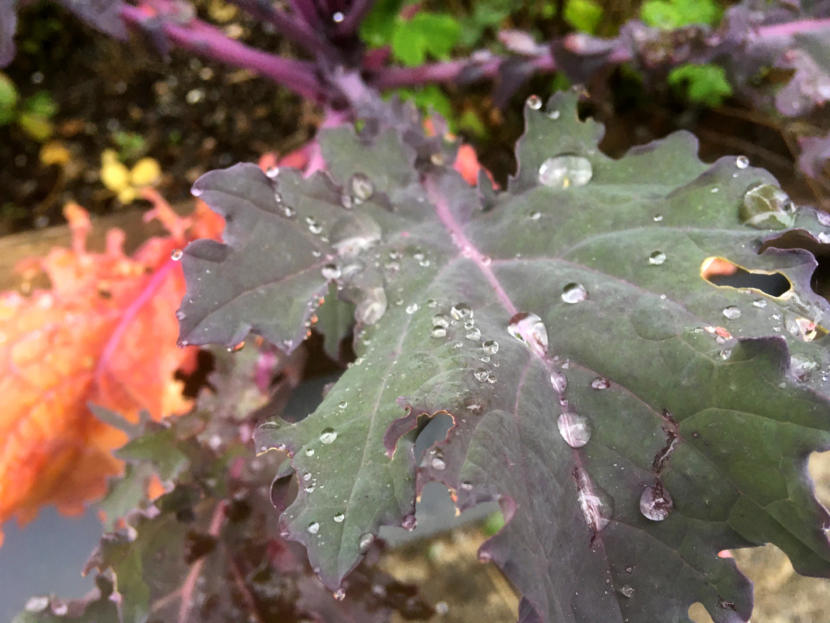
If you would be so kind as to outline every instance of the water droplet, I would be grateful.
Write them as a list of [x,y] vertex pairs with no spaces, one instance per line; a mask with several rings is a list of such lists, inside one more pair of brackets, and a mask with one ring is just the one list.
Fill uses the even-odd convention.
[[537,211],[534,211],[529,214],[529,218],[534,221],[538,221],[541,217],[541,212]]
[[591,162],[584,157],[572,155],[563,155],[546,159],[540,166],[538,172],[538,179],[541,184],[554,188],[580,187],[586,185],[592,178],[593,172]]
[[340,23],[344,21],[345,17],[344,13],[340,11],[337,11],[332,14],[332,21],[335,23]]
[[447,328],[440,326],[434,326],[431,331],[431,336],[435,338],[442,338],[446,337],[447,333]]
[[447,603],[443,601],[439,601],[434,606],[436,613],[440,616],[445,616],[449,611],[449,607]]
[[545,357],[547,353],[548,343],[548,334],[545,326],[540,317],[531,313],[521,312],[516,314],[510,319],[507,330],[510,335],[523,343],[533,352],[540,357]]
[[795,317],[797,318],[788,317],[785,322],[786,330],[792,335],[805,342],[812,342],[818,335],[818,327],[815,321],[802,317]]
[[497,341],[493,340],[487,340],[482,343],[482,349],[485,353],[489,355],[493,355],[497,353],[499,349],[499,345]]
[[480,340],[481,336],[481,330],[477,327],[473,327],[467,331],[465,336],[468,340],[475,341]]
[[566,303],[571,304],[576,304],[585,301],[588,295],[586,288],[580,283],[571,282],[565,285],[560,298]]
[[786,193],[779,188],[770,184],[760,184],[752,187],[746,192],[739,210],[739,218],[742,223],[758,229],[782,229],[790,227],[794,224],[795,214],[795,205]]
[[574,413],[564,412],[557,418],[557,426],[561,436],[570,447],[575,448],[580,448],[587,444],[591,437],[592,432],[589,420],[584,416]]
[[830,233],[826,232],[821,232],[817,234],[817,239],[820,243],[825,244],[830,244]]
[[361,553],[365,553],[370,547],[374,541],[375,538],[373,534],[368,532],[363,534],[359,537],[358,548]]
[[370,288],[364,297],[356,307],[355,314],[356,319],[361,323],[367,325],[372,325],[378,322],[384,315],[388,305],[385,290],[381,287]]
[[744,155],[740,155],[736,157],[735,164],[739,169],[747,169],[750,163],[748,158]]
[[311,480],[312,478],[312,474],[309,472],[305,472],[307,473],[303,474],[302,479],[305,482],[307,482]]
[[527,107],[533,110],[537,110],[541,109],[542,105],[542,100],[538,95],[532,94],[526,99],[526,103]]
[[417,303],[410,303],[405,309],[406,313],[410,315],[411,315],[418,311],[419,307]]
[[430,461],[430,464],[432,468],[439,471],[443,471],[446,467],[446,463],[440,451],[437,451]]
[[173,261],[179,261],[182,259],[183,255],[183,250],[177,248],[172,251],[170,256]]
[[463,302],[461,302],[452,306],[450,310],[450,314],[454,320],[461,320],[473,317],[473,312],[469,305]]
[[342,410],[347,408],[348,406],[348,402],[346,401],[342,401],[338,403],[338,408]]
[[[180,309],[179,309],[175,312],[175,316],[178,320],[182,320],[187,317],[184,311]],[[0,340],[0,342],[4,341],[6,340]]]
[[659,250],[655,250],[649,255],[648,260],[649,264],[654,265],[662,265],[666,260],[666,254]]
[[818,222],[823,226],[830,227],[830,213],[821,211],[818,211],[816,214]]
[[613,510],[611,498],[593,483],[585,470],[580,468],[575,468],[574,473],[578,495],[577,499],[585,521],[595,534],[601,531],[607,526],[611,519]]
[[330,263],[323,266],[321,270],[322,276],[327,280],[334,280],[338,279],[341,275],[341,269],[336,264]]
[[327,445],[333,443],[337,439],[338,433],[331,428],[327,428],[322,431],[319,438],[322,443]]
[[312,522],[307,525],[307,530],[310,534],[314,535],[318,534],[320,526],[318,522]]
[[553,110],[552,110],[547,113],[547,117],[553,120],[555,120],[559,119],[560,115],[560,111],[555,109]]
[[333,516],[333,521],[337,523],[342,523],[345,519],[345,514],[341,512],[339,512]]
[[552,386],[557,393],[562,394],[567,387],[567,380],[566,376],[562,373],[555,370],[550,373],[550,381]]
[[416,529],[417,524],[417,520],[415,514],[408,514],[402,519],[401,527],[406,530],[411,532]]
[[737,306],[731,305],[723,308],[722,312],[723,316],[730,320],[734,320],[740,318],[742,314],[741,310]]
[[436,327],[448,328],[450,325],[450,319],[444,314],[440,313],[436,313],[432,319],[433,325]]
[[203,193],[203,190],[199,188],[193,187],[192,189],[191,187],[191,192],[192,196],[196,197],[200,197]]
[[267,169],[265,173],[268,178],[273,179],[277,178],[281,169],[277,166],[272,166]]
[[341,587],[332,593],[333,598],[337,601],[342,601],[345,599],[346,595],[346,590]]
[[768,302],[764,299],[758,299],[754,301],[753,301],[752,305],[757,308],[761,308],[762,309],[766,307]]
[[663,216],[658,214],[653,217],[653,221],[656,222],[660,222],[662,221],[664,217]]
[[469,481],[463,481],[460,483],[460,487],[462,490],[469,491],[473,489],[473,484]]
[[488,380],[489,371],[485,368],[478,368],[472,373],[475,379],[480,382],[484,382]]
[[36,596],[28,599],[25,605],[25,610],[29,612],[41,612],[45,610],[49,605],[50,599],[48,596]]
[[591,383],[591,387],[596,390],[604,390],[610,388],[610,382],[607,378],[601,377],[595,377]]
[[274,200],[277,205],[282,205],[284,201],[284,199],[282,195],[278,190],[274,190],[273,196]]
[[322,227],[318,221],[312,217],[306,217],[305,219],[309,232],[315,235],[319,235],[322,231]]
[[648,519],[654,521],[663,521],[668,517],[673,507],[673,502],[669,494],[665,489],[663,485],[659,481],[653,485],[650,485],[644,489],[641,495],[639,505],[641,513]]
[[314,448],[310,448],[310,447],[305,449],[305,455],[309,457],[314,456],[315,452]]
[[635,590],[634,588],[628,585],[624,585],[618,590],[622,595],[628,599],[632,598],[634,594]]
[[349,185],[351,190],[351,193],[354,198],[356,203],[361,203],[370,199],[374,193],[374,185],[368,176],[363,173],[355,173],[350,179]]

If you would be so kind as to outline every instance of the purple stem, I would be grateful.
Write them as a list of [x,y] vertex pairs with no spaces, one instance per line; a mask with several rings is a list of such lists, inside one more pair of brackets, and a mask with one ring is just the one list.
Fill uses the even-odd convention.
[[[496,57],[481,61],[466,59],[426,64],[418,67],[392,67],[383,69],[377,72],[372,84],[379,89],[383,89],[423,85],[429,83],[444,83],[455,82],[463,71],[469,68],[475,68],[480,79],[495,77],[498,74],[501,64],[508,59],[504,57]],[[550,50],[527,61],[538,73],[549,73],[556,69],[555,62]]]
[[321,22],[320,17],[313,0],[291,0],[290,4],[294,13],[302,18],[305,23],[312,29],[320,29],[325,26]]
[[315,77],[315,66],[311,63],[284,58],[260,51],[233,40],[217,29],[197,19],[193,19],[186,23],[176,22],[163,16],[153,17],[146,14],[140,9],[131,5],[123,5],[120,13],[128,24],[141,26],[154,19],[160,19],[160,25],[166,35],[179,46],[202,56],[221,61],[236,67],[249,69],[278,83],[292,90],[305,98],[318,101],[324,99],[321,85]]
[[321,54],[331,57],[338,57],[337,50],[317,35],[300,15],[290,15],[276,8],[268,2],[264,2],[260,0],[230,0],[231,2],[260,20],[270,22],[284,36],[312,54]]
[[761,39],[767,37],[773,37],[788,36],[805,33],[805,32],[830,28],[830,18],[822,19],[807,19],[759,27],[756,32],[749,35],[754,38]]

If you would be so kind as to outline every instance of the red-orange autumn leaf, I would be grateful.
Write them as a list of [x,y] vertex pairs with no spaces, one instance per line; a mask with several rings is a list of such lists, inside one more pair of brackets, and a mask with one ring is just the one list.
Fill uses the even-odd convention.
[[0,292],[0,394],[5,398],[0,420],[0,523],[13,516],[24,522],[34,517],[39,507],[50,502],[66,513],[81,512],[85,501],[105,493],[107,477],[120,471],[120,465],[110,452],[126,440],[121,432],[97,420],[86,407],[91,401],[135,419],[141,409],[158,418],[185,410],[189,407],[173,374],[194,364],[195,350],[176,347],[177,325],[175,313],[185,289],[179,264],[171,259],[171,252],[192,237],[216,237],[222,226],[221,220],[201,204],[189,219],[178,218],[152,190],[148,196],[157,206],[148,214],[163,221],[171,235],[151,238],[130,257],[121,250],[125,234],[116,228],[108,232],[106,249],[102,254],[85,250],[85,239],[91,227],[86,211],[73,204],[64,209],[73,234],[73,249],[54,249],[44,258],[25,261],[26,270],[42,270],[50,279],[51,289],[33,291],[28,297],[16,292]]

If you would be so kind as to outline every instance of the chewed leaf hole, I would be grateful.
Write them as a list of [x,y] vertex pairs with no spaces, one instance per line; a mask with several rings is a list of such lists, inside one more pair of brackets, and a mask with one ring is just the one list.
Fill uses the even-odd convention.
[[700,274],[703,279],[715,286],[755,290],[773,297],[779,297],[791,289],[792,284],[782,273],[756,270],[749,270],[725,258],[713,256],[705,259],[702,263],[700,269]]

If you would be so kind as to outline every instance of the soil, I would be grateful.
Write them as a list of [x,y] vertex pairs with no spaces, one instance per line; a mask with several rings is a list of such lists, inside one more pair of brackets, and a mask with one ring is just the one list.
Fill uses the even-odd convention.
[[[20,53],[5,71],[25,97],[45,89],[58,104],[54,137],[72,153],[71,161],[63,166],[41,164],[39,157],[41,145],[13,125],[0,127],[0,235],[62,223],[61,207],[71,199],[98,215],[126,212],[123,223],[138,221],[98,179],[103,149],[119,149],[118,138],[126,133],[138,138],[139,147],[121,151],[127,165],[146,155],[158,160],[164,172],[159,189],[172,204],[188,199],[190,185],[202,172],[242,161],[256,161],[265,151],[284,153],[306,142],[319,122],[319,109],[245,71],[202,61],[173,51],[166,61],[142,41],[115,42],[82,26],[54,5],[48,3],[23,13],[19,33]],[[709,112],[691,108],[667,90],[646,96],[619,71],[601,85],[589,85],[594,96],[585,109],[608,125],[603,147],[610,155],[620,155],[631,145],[658,138],[678,128],[691,129],[701,140],[701,156],[708,161],[725,154],[746,153],[756,165],[770,169],[798,202],[816,203],[829,193],[819,185],[810,186],[795,171],[790,128],[762,113],[748,111],[734,103]],[[477,529],[469,529],[389,553],[384,564],[399,580],[419,582],[432,603],[443,603],[435,620],[509,622],[516,621],[517,600],[508,584],[492,565],[478,564],[475,553],[484,536]],[[813,623],[825,620],[830,608],[830,582],[797,576],[784,555],[771,546],[735,553],[740,566],[755,583],[757,608],[754,620],[766,623]],[[512,144],[521,132],[521,103],[530,92],[550,93],[551,77],[537,77],[519,91],[505,111],[493,107],[487,86],[450,94],[457,109],[474,108],[491,131],[486,137],[469,137],[498,180],[503,182],[514,167]],[[257,25],[243,20],[226,24],[225,28],[268,50],[287,50],[275,35]],[[830,452],[810,461],[820,497],[830,504]],[[690,612],[697,623],[711,620],[695,606]],[[23,238],[4,239],[6,253],[12,249]],[[30,234],[25,244],[36,242]]]

